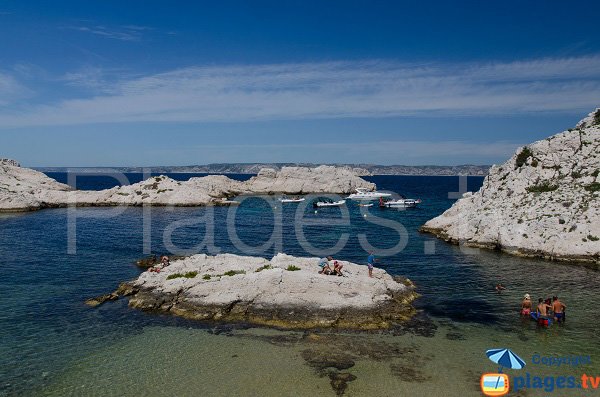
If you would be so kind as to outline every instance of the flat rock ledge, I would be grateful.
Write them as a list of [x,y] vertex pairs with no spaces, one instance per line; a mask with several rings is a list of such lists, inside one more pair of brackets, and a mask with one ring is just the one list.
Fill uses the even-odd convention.
[[[159,273],[145,272],[135,280],[121,284],[117,291],[99,298],[129,297],[129,306],[141,310],[166,313],[197,320],[252,324],[287,329],[331,328],[361,330],[385,329],[408,320],[416,313],[410,302],[418,297],[414,285],[410,280],[392,276],[380,269],[375,269],[373,278],[368,278],[367,267],[344,261],[340,261],[344,266],[345,277],[318,274],[318,258],[301,258],[280,254],[269,260],[262,258],[224,254],[213,256],[200,254],[176,261]],[[88,304],[96,307],[97,299],[91,299]]]
[[501,250],[514,255],[526,257],[536,257],[551,260],[588,263],[596,267],[600,262],[600,109],[596,109],[571,129],[518,149],[512,157],[502,165],[492,167],[480,190],[474,193],[467,192],[450,209],[422,226],[421,231],[431,233],[449,242],[472,247]]

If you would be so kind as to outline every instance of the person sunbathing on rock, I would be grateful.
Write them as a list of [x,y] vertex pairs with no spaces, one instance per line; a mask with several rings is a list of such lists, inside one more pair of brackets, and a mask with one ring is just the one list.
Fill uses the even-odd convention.
[[323,274],[328,275],[332,273],[333,271],[329,265],[329,261],[333,260],[334,259],[330,256],[320,259],[318,266],[320,267],[319,274]]
[[335,262],[334,260],[334,266],[333,273],[338,275],[339,276],[343,276],[342,270],[343,266],[343,265],[336,260]]
[[170,265],[169,257],[167,256],[163,256],[161,259],[161,263],[158,264],[148,269],[149,272],[154,272],[159,273],[161,270]]

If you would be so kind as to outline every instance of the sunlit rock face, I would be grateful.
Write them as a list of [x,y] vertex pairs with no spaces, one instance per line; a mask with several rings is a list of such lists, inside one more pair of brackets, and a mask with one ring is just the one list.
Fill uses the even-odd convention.
[[480,190],[474,193],[467,193],[443,214],[429,221],[422,227],[423,231],[432,233],[448,241],[469,246],[499,249],[518,255],[539,257],[557,260],[568,260],[600,263],[600,109],[596,109],[573,128],[518,149],[512,157],[502,165],[492,167]]

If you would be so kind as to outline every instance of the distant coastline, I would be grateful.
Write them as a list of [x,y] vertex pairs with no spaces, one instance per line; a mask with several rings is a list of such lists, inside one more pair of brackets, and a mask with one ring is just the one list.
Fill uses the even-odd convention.
[[[317,167],[317,164],[305,163],[217,163],[205,165],[176,166],[132,167],[33,167],[39,172],[65,172],[70,169],[86,173],[103,172],[109,169],[113,171],[125,173],[140,173],[149,168],[154,173],[198,173],[221,174],[257,174],[261,168],[271,168],[278,170],[285,166]],[[357,174],[365,176],[372,175],[404,175],[427,176],[454,176],[458,175],[479,176],[486,176],[491,166],[487,165],[466,165],[446,166],[430,165],[414,166],[396,165],[348,164],[335,164],[339,166],[344,166],[353,169]]]

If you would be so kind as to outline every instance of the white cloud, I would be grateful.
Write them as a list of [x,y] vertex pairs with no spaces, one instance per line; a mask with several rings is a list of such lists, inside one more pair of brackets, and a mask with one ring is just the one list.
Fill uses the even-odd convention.
[[127,25],[116,27],[108,27],[101,25],[81,26],[71,26],[66,28],[69,29],[92,34],[103,37],[113,39],[124,41],[141,41],[143,31],[152,30],[151,28],[143,26],[131,25]]
[[15,78],[8,74],[4,73],[0,70],[0,105],[3,106],[15,101],[17,99],[21,99],[29,94],[29,90],[20,84]]
[[[600,55],[576,58],[544,59],[504,63],[416,64],[382,61],[306,63],[191,67],[110,83],[98,88],[94,97],[75,98],[31,106],[25,110],[0,113],[0,125],[7,127],[42,125],[67,125],[112,122],[196,122],[358,117],[378,117],[412,115],[430,115],[507,114],[543,111],[585,111],[598,105],[600,97]],[[70,83],[79,82],[84,74],[72,73]]]

